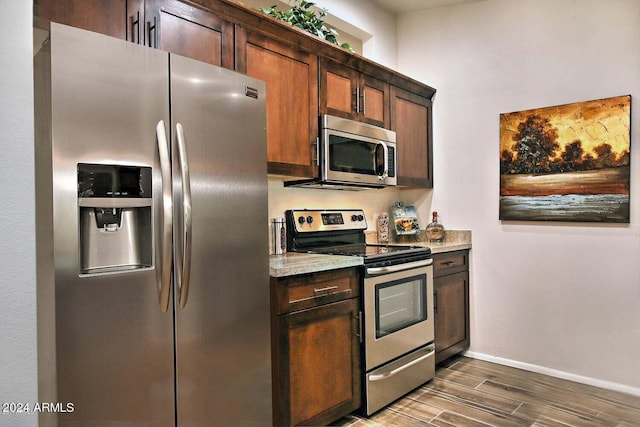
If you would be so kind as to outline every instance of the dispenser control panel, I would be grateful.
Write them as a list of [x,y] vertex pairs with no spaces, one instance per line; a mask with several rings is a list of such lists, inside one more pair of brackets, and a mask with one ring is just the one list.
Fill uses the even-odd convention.
[[101,197],[150,198],[152,195],[151,186],[152,178],[151,167],[93,164],[80,163],[78,166],[78,198],[93,197]]

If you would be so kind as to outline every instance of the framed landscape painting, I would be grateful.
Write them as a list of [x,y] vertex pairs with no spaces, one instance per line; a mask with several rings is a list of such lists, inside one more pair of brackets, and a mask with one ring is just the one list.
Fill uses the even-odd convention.
[[629,223],[630,190],[630,121],[631,95],[516,112],[500,114],[500,197],[499,218],[503,220]]

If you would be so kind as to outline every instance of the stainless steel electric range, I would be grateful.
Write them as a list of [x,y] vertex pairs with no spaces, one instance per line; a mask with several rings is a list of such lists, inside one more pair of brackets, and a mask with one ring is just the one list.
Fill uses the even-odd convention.
[[364,413],[370,415],[432,378],[435,374],[434,320],[433,309],[433,271],[431,253],[429,247],[398,245],[367,244],[365,234],[367,224],[364,211],[360,209],[325,210],[289,210],[285,212],[287,235],[287,250],[297,252],[363,257],[362,308],[364,321],[363,328],[364,371],[363,382]]

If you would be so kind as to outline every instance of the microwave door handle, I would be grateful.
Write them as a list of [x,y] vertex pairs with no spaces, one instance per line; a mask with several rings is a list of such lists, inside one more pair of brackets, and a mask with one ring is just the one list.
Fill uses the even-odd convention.
[[388,176],[388,175],[389,153],[387,145],[382,141],[378,141],[377,145],[382,147],[383,149],[383,162],[384,162],[382,175],[378,176],[380,180],[385,180]]
[[170,298],[171,274],[172,232],[173,225],[171,175],[167,136],[164,121],[160,120],[157,124],[156,129],[157,146],[160,162],[162,195],[161,200],[162,205],[161,226],[161,265],[159,297],[159,303],[162,312],[167,312],[169,304]]
[[182,186],[182,210],[183,214],[182,223],[183,224],[182,247],[183,252],[180,260],[176,260],[176,264],[181,266],[178,279],[179,298],[178,296],[179,307],[184,308],[187,302],[189,288],[191,264],[192,224],[192,219],[191,206],[192,204],[189,167],[183,127],[179,122],[176,126],[176,130],[179,161]]

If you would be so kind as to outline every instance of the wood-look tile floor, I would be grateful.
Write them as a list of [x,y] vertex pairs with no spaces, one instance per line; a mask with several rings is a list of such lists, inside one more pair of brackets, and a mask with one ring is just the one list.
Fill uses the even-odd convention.
[[453,427],[484,426],[507,427],[511,426],[562,427],[570,426],[589,427],[601,426],[632,427],[640,426],[640,397],[629,395],[475,359],[458,357],[438,367],[435,378],[419,388],[368,418],[351,415],[342,419],[331,425],[347,427],[419,427],[430,426]]

